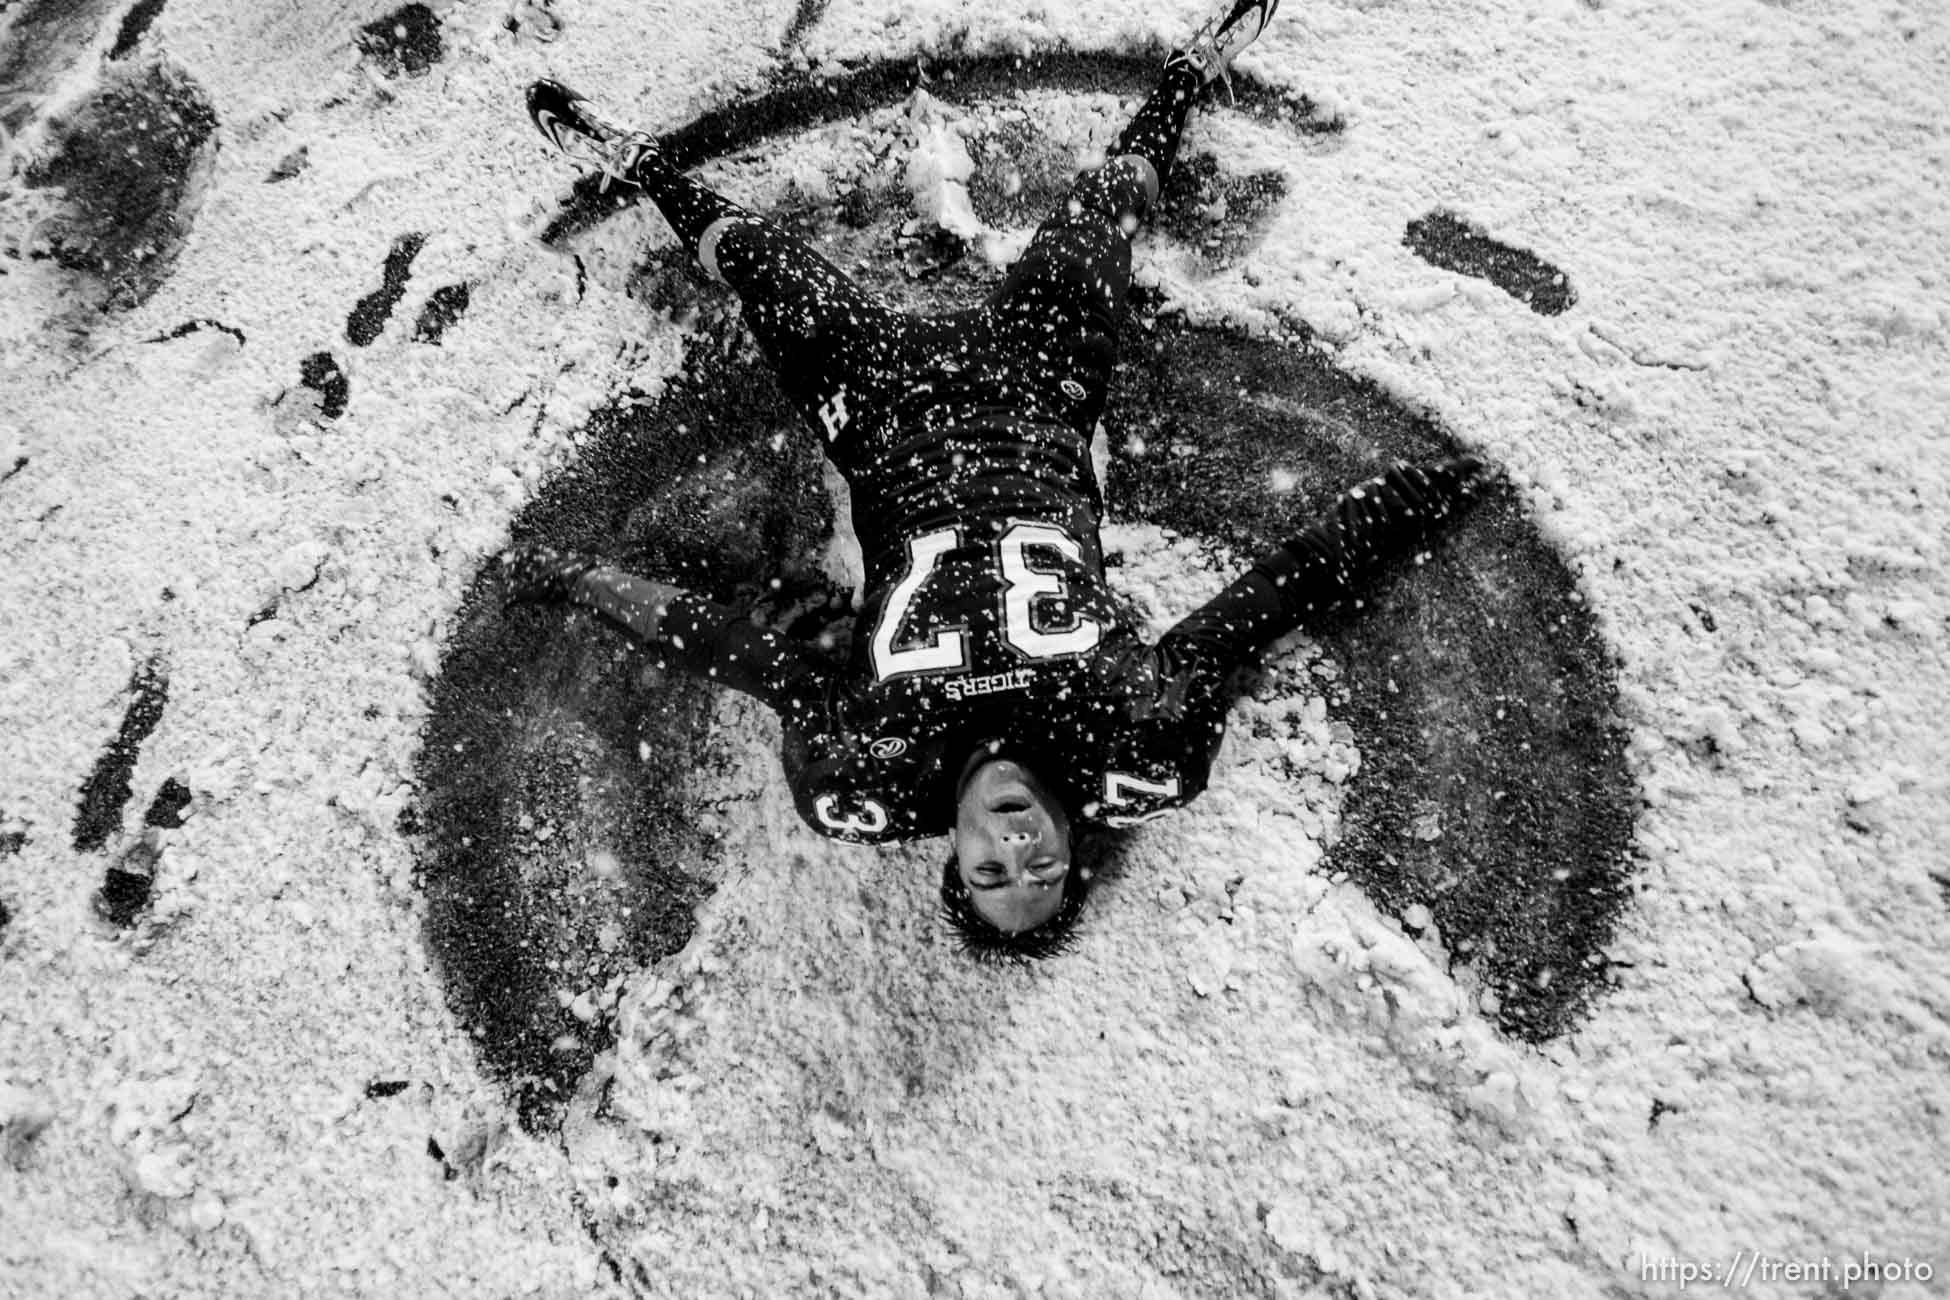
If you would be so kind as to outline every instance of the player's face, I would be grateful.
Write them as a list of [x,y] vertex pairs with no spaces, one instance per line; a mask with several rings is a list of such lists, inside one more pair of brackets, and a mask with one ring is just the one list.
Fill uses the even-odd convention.
[[1013,934],[1041,925],[1059,910],[1070,865],[1070,827],[1061,806],[1028,769],[1008,759],[992,759],[979,766],[965,782],[958,803],[954,845],[959,871],[977,912],[1000,929]]

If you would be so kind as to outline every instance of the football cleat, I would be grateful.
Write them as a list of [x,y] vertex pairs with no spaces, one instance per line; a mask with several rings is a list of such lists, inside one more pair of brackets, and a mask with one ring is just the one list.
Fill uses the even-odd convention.
[[597,167],[604,174],[600,189],[607,191],[612,182],[635,183],[634,172],[640,165],[660,157],[656,140],[643,132],[628,130],[607,121],[589,109],[589,101],[559,82],[545,79],[534,82],[528,89],[526,99],[529,116],[542,135],[566,156]]
[[1239,55],[1255,41],[1270,21],[1277,8],[1278,0],[1221,0],[1222,8],[1205,22],[1185,47],[1171,56],[1167,63],[1182,60],[1198,73],[1203,84],[1223,79],[1231,96],[1230,67]]

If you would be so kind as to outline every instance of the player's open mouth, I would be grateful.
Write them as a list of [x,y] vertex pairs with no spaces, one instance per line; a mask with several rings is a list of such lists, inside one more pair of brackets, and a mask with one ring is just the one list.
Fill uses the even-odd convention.
[[1030,800],[1024,795],[1011,794],[990,804],[989,808],[991,812],[1000,813],[1016,813],[1029,811],[1032,805]]

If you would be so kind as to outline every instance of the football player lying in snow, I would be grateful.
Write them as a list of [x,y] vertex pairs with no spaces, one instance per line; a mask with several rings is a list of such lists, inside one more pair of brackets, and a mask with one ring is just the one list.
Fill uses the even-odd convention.
[[952,315],[917,317],[887,308],[796,238],[672,169],[649,137],[608,126],[565,87],[542,81],[529,90],[530,116],[556,146],[645,191],[705,271],[734,288],[756,340],[849,485],[867,578],[853,656],[844,666],[708,600],[586,557],[526,545],[503,556],[512,599],[585,605],[675,666],[746,691],[776,710],[786,728],[785,762],[799,814],[820,833],[863,844],[951,834],[941,893],[948,918],[975,952],[1039,957],[1065,945],[1088,888],[1088,871],[1072,861],[1072,827],[1129,825],[1186,802],[1202,791],[1224,727],[1230,674],[1303,620],[1351,602],[1390,560],[1417,552],[1474,492],[1479,467],[1466,457],[1426,469],[1400,468],[1348,492],[1326,516],[1276,549],[1153,644],[1144,643],[1106,589],[1099,532],[1101,501],[1088,446],[1103,409],[1130,278],[1132,237],[1170,167],[1191,103],[1263,29],[1276,0],[1230,0],[1193,43],[1167,59],[1159,83],[1100,167],[1081,176],[985,306]]

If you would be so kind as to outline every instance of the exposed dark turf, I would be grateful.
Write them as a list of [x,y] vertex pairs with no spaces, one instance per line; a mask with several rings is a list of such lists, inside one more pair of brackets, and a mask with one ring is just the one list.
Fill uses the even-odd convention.
[[60,188],[64,200],[36,237],[35,251],[66,268],[100,279],[105,306],[120,308],[141,304],[161,284],[187,236],[200,200],[199,171],[215,146],[216,115],[205,93],[187,74],[167,63],[139,61],[113,65],[92,94],[51,128],[51,148],[27,168],[23,176],[28,186]]
[[284,156],[265,177],[265,183],[279,183],[293,179],[302,174],[309,164],[308,146],[301,146]]
[[[1506,1031],[1539,1040],[1572,1026],[1604,981],[1604,951],[1626,897],[1635,795],[1625,770],[1610,661],[1567,573],[1506,489],[1498,488],[1430,564],[1408,572],[1356,620],[1315,630],[1344,672],[1332,715],[1352,727],[1363,759],[1327,869],[1347,872],[1388,912],[1426,904],[1454,954],[1494,991]],[[587,988],[681,946],[719,865],[693,798],[697,774],[740,776],[708,725],[709,687],[648,674],[614,634],[558,611],[501,611],[490,573],[466,597],[436,686],[419,776],[422,882],[429,900],[429,939],[455,1002],[491,1065],[515,1083],[527,1124],[546,1124],[608,1035],[600,1017],[586,1026],[558,1006],[557,988]],[[624,396],[590,423],[579,461],[546,484],[512,531],[606,554],[749,605],[767,574],[784,569],[790,588],[818,589],[807,558],[829,527],[815,444],[799,430],[735,322],[730,298],[661,253],[637,270],[629,291],[696,328],[687,368],[653,407]],[[1292,522],[1389,460],[1434,458],[1454,450],[1448,434],[1341,371],[1301,337],[1278,342],[1186,326],[1143,302],[1112,395],[1112,512],[1250,550],[1292,532]],[[976,259],[941,257],[894,234],[912,214],[901,195],[856,193],[830,207],[801,207],[771,215],[817,237],[826,253],[897,303],[924,309],[976,300],[995,274]],[[912,63],[856,68],[829,88],[795,83],[674,130],[666,139],[685,165],[817,122],[855,115],[909,93]],[[1156,238],[1193,238],[1216,263],[1249,260],[1280,187],[1188,158],[1177,219],[1168,204]],[[978,59],[932,62],[934,92],[969,99],[1000,96],[1025,84],[1142,90],[1157,60],[1076,55],[1033,61]],[[971,193],[981,205],[1046,209],[1070,178],[1027,147],[996,163],[979,149]],[[560,244],[629,201],[582,185],[547,237]],[[1241,105],[1298,134],[1339,129],[1242,80]],[[586,866],[592,846],[615,853],[621,869],[603,877]],[[1228,215],[1214,223],[1191,214],[1222,192]],[[603,922],[625,922],[623,942],[602,949]]]
[[362,27],[356,39],[359,47],[388,76],[423,74],[442,58],[445,52],[440,20],[431,8],[421,3],[410,3]]
[[381,286],[358,301],[348,316],[345,336],[354,346],[365,347],[375,341],[383,331],[408,284],[413,263],[426,242],[426,235],[416,232],[410,232],[396,238],[383,263]]
[[[1275,170],[1237,176],[1221,170],[1217,158],[1209,154],[1192,154],[1178,158],[1164,187],[1152,223],[1160,233],[1197,250],[1208,264],[1216,266],[1235,262],[1258,237],[1262,220],[1270,217],[1288,192],[1285,173]],[[1223,210],[1224,220],[1214,221],[1211,213]]]
[[120,59],[135,51],[143,36],[161,14],[166,0],[138,0],[125,14],[116,39],[107,56],[111,59]]
[[93,57],[91,50],[100,30],[124,0],[11,0],[0,4],[0,14],[10,18],[0,41],[0,139],[17,133],[34,115],[82,57]]
[[163,333],[144,340],[144,342],[164,342],[179,339],[201,330],[208,329],[223,333],[235,339],[240,346],[247,342],[246,334],[242,330],[208,318],[200,318],[185,322]]
[[1543,315],[1559,315],[1576,303],[1576,293],[1564,273],[1530,251],[1505,245],[1453,214],[1437,210],[1408,223],[1403,242],[1420,257],[1438,267],[1484,279]]
[[428,297],[414,326],[413,337],[416,341],[439,343],[447,331],[464,316],[470,303],[470,289],[466,282],[438,287]]
[[160,721],[168,699],[168,679],[162,660],[153,658],[138,666],[128,686],[130,698],[117,734],[105,748],[82,787],[73,834],[74,849],[84,852],[99,850],[121,829],[124,808],[132,796],[131,779],[142,745]]
[[[912,61],[876,62],[849,69],[844,75],[824,80],[801,75],[784,78],[766,93],[705,114],[660,136],[660,147],[672,164],[684,169],[753,145],[773,136],[858,117],[906,99],[923,80],[930,93],[947,102],[968,104],[1005,98],[1027,87],[1140,96],[1154,84],[1164,50],[1125,54],[1060,52],[1025,59],[1002,55],[942,55],[917,64]],[[1330,134],[1344,129],[1340,119],[1324,114],[1311,100],[1238,73],[1232,82],[1239,110],[1302,134]],[[611,187],[605,194],[593,172],[577,181],[574,200],[543,232],[544,241],[556,241],[637,202],[638,192],[628,187]]]
[[176,778],[170,777],[163,782],[144,817],[144,826],[165,829],[179,829],[184,823],[183,811],[192,799],[192,792]]
[[817,26],[829,5],[830,0],[798,0],[794,16],[781,43],[781,49],[789,50],[797,46],[811,30]]
[[[1625,767],[1612,664],[1571,576],[1506,487],[1498,486],[1426,564],[1383,587],[1358,617],[1310,629],[1343,670],[1334,713],[1353,728],[1362,758],[1327,867],[1347,871],[1390,914],[1426,904],[1456,960],[1471,963],[1498,997],[1502,1027],[1530,1039],[1568,1029],[1602,980],[1605,950],[1627,893],[1627,856],[1638,799]],[[1112,396],[1113,448],[1137,433],[1146,454],[1116,459],[1107,491],[1111,510],[1256,553],[1291,532],[1292,521],[1325,506],[1341,488],[1393,460],[1428,461],[1455,449],[1447,433],[1340,371],[1321,352],[1166,323],[1130,356]],[[1290,497],[1266,490],[1275,470],[1297,481]]]
[[[700,868],[712,864],[712,837],[697,828],[697,774],[725,770],[730,761],[706,726],[713,688],[692,679],[648,679],[642,658],[596,625],[568,623],[559,610],[501,609],[494,580],[485,575],[468,594],[447,647],[419,765],[422,884],[428,901],[428,934],[460,1017],[518,1092],[524,1123],[545,1120],[609,1038],[603,1021],[584,1025],[557,1003],[557,988],[597,986],[682,947],[693,927],[692,910],[708,893]],[[591,444],[576,465],[546,484],[515,524],[514,535],[624,557],[648,571],[679,574],[702,591],[750,604],[775,572],[790,571],[828,529],[831,513],[819,484],[819,449],[796,432],[773,449],[770,434],[788,427],[785,407],[751,357],[726,358],[714,339],[692,350],[692,364],[654,409],[624,406],[598,415],[587,429]],[[592,868],[590,853],[613,853],[616,871]]]
[[349,400],[349,381],[331,352],[321,351],[308,356],[301,362],[300,373],[301,383],[318,394],[321,413],[325,419],[335,419],[343,413]]
[[134,925],[149,905],[160,854],[159,846],[147,840],[141,840],[131,845],[117,862],[107,868],[103,881],[93,900],[96,913],[112,925],[125,929]]
[[[11,830],[0,833],[0,857],[7,857],[19,853],[29,839],[25,831]],[[0,941],[4,941],[7,929],[12,919],[12,913],[4,900],[0,898]]]

